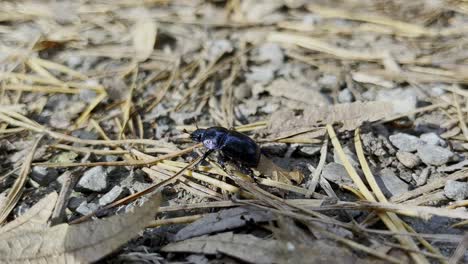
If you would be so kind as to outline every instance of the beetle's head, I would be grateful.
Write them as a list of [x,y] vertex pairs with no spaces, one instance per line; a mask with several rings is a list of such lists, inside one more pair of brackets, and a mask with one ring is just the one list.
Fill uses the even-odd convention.
[[206,129],[196,129],[195,131],[190,134],[191,139],[197,142],[201,142],[203,139],[204,134]]

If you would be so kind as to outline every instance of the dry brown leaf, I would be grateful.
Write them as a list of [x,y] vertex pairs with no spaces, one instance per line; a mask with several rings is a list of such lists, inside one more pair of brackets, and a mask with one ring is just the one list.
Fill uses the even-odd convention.
[[277,165],[265,156],[261,154],[260,162],[256,168],[259,172],[275,181],[276,181],[291,185],[293,181],[298,184],[302,183],[304,176],[301,172],[297,171],[293,171],[289,172],[282,168]]
[[7,218],[9,214],[13,209],[16,204],[19,200],[22,194],[23,188],[29,174],[30,169],[33,158],[36,150],[43,135],[41,135],[35,140],[30,152],[25,159],[20,172],[19,176],[16,180],[11,189],[10,189],[5,201],[0,204],[0,225]]
[[174,238],[177,241],[184,240],[189,238],[223,231],[232,230],[250,223],[257,223],[269,221],[274,218],[270,212],[254,207],[238,207],[236,208],[228,209],[218,212],[205,215],[204,217],[190,224],[178,231]]
[[312,129],[321,127],[328,124],[342,123],[341,130],[352,130],[357,128],[364,122],[373,122],[384,118],[390,116],[396,112],[392,102],[359,102],[343,104],[338,104],[330,106],[321,106],[304,109],[302,116],[295,116],[294,112],[290,110],[279,111],[271,116],[269,123],[269,131],[274,138],[282,137],[286,137],[312,130]]
[[299,245],[297,246],[291,243],[274,240],[268,240],[259,238],[252,235],[240,234],[235,234],[229,232],[211,236],[204,236],[190,239],[170,244],[162,248],[162,251],[169,252],[188,252],[202,254],[217,254],[222,253],[250,263],[348,263],[355,263],[356,259],[347,249],[334,247],[320,241],[304,246]]
[[142,207],[136,208],[132,212],[125,214],[112,216],[106,219],[101,219],[76,225],[62,224],[44,229],[39,229],[34,231],[28,230],[24,232],[10,232],[0,234],[0,263],[89,263],[100,259],[115,250],[134,237],[154,218],[155,211],[160,203],[161,198],[158,194],[157,197],[152,196]]
[[135,25],[133,37],[133,44],[135,51],[136,59],[141,62],[147,60],[150,56],[153,51],[154,46],[156,41],[157,31],[157,26],[155,22],[148,18],[144,18],[137,21]]
[[29,230],[36,230],[46,228],[46,224],[52,213],[58,196],[56,192],[52,192],[38,202],[33,206],[25,213],[19,217],[0,228],[0,234],[12,231],[17,232],[23,232]]

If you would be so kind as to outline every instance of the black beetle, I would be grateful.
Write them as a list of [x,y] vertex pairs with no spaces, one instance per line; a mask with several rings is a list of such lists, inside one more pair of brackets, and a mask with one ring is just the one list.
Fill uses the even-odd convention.
[[259,162],[261,153],[260,148],[255,141],[246,135],[236,131],[227,129],[223,127],[212,127],[205,129],[198,129],[190,134],[191,139],[198,142],[202,142],[203,144],[208,150],[205,157],[215,150],[219,150],[223,156],[248,167],[256,167]]

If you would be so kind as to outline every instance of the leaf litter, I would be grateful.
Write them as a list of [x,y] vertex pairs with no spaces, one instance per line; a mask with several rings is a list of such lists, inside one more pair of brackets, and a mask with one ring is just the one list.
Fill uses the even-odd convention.
[[[462,1],[441,2],[369,1],[123,1],[113,3],[25,1],[0,3],[0,62],[0,216],[4,225],[0,231],[2,242],[14,240],[18,248],[2,248],[15,262],[14,250],[33,260],[56,257],[81,262],[95,261],[114,251],[108,261],[128,259],[148,262],[215,261],[265,263],[373,262],[453,263],[466,261],[466,244],[461,232],[466,225],[466,111],[466,27],[467,5]],[[228,164],[220,168],[215,155],[194,168],[196,154],[203,151],[181,131],[217,125],[236,129],[254,138],[263,149],[260,166],[251,170]],[[82,175],[108,188],[86,191],[74,185]],[[151,194],[162,190],[165,195],[165,207],[155,216]],[[98,246],[68,253],[94,239],[103,240]],[[61,254],[43,256],[41,246]],[[31,150],[31,143],[43,136],[39,146]],[[52,213],[55,226],[49,227],[48,219]],[[114,190],[125,190],[128,196],[122,197]],[[67,248],[59,247],[61,239],[66,239]],[[402,150],[404,144],[420,146]],[[402,145],[395,137],[410,140]],[[32,235],[35,244],[26,248]],[[89,226],[101,231],[90,234]],[[100,206],[103,196],[108,205]],[[73,172],[73,182],[67,175]],[[144,202],[143,209],[135,206]]]

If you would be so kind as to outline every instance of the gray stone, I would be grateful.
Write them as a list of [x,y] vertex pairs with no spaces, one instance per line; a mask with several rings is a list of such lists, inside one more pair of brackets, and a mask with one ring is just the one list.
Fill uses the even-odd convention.
[[422,145],[425,143],[417,137],[412,135],[401,133],[397,133],[399,134],[391,135],[389,138],[390,142],[397,148],[402,151],[408,152],[412,152],[417,150],[417,147]]
[[113,162],[117,161],[119,157],[114,155],[105,155],[103,159],[103,161],[108,162]]
[[248,83],[253,83],[257,82],[264,83],[268,83],[272,81],[274,77],[274,69],[270,67],[259,67],[253,66],[250,68],[250,72],[245,75]]
[[419,176],[415,177],[414,176],[415,183],[416,181],[416,186],[418,186],[418,187],[426,184],[426,183],[431,171],[431,168],[429,167],[425,167],[421,172]]
[[305,146],[300,149],[300,152],[306,156],[312,156],[319,153],[321,149],[321,146],[319,145],[315,145],[317,146]]
[[205,50],[206,51],[205,55],[205,59],[209,61],[213,61],[219,59],[223,54],[232,52],[234,48],[232,42],[226,39],[215,39],[217,40],[206,41],[207,46]]
[[353,101],[353,95],[349,89],[345,89],[341,91],[340,91],[338,95],[338,101],[341,103],[349,103]]
[[77,209],[81,204],[86,202],[86,200],[85,198],[80,196],[76,197],[77,196],[71,196],[69,200],[67,206],[70,210],[74,211],[78,210]]
[[426,133],[421,135],[420,138],[422,140],[428,144],[431,145],[446,146],[446,142],[442,139],[435,133],[431,132],[432,133]]
[[97,166],[90,169],[86,171],[80,179],[77,185],[77,190],[86,191],[101,192],[105,191],[108,187],[108,174],[105,168],[101,166]]
[[337,76],[333,74],[328,74],[324,73],[321,77],[319,77],[317,81],[320,87],[322,87],[326,89],[333,89],[337,87],[338,86],[338,82],[339,80]]
[[352,180],[349,176],[344,166],[340,164],[332,162],[324,166],[322,173],[322,176],[328,180],[336,184],[340,185],[344,184],[349,185],[354,185],[353,181]]
[[413,168],[419,165],[421,162],[420,158],[416,155],[410,152],[398,151],[396,154],[397,159],[406,167],[409,168]]
[[268,42],[263,44],[258,48],[258,52],[255,57],[253,55],[253,59],[259,62],[267,62],[271,65],[275,67],[277,69],[283,64],[284,58],[283,50],[281,48],[277,43],[270,43]]
[[385,168],[380,172],[380,176],[376,177],[377,184],[378,184],[385,196],[389,197],[401,194],[408,191],[409,189],[409,185],[400,179],[391,169]]
[[399,113],[407,113],[415,109],[416,109],[417,99],[417,93],[415,89],[401,88],[395,89],[390,89],[392,90],[384,89],[378,92],[375,100],[380,101],[391,101],[394,105],[394,109]]
[[98,201],[99,205],[104,206],[111,203],[120,198],[125,194],[125,189],[119,186],[114,186],[111,190],[102,196]]
[[463,200],[468,197],[468,183],[466,182],[461,182],[452,180],[448,180],[446,183],[444,190],[445,196],[453,200]]
[[246,85],[241,85],[239,86],[234,88],[234,97],[239,100],[241,100],[252,96],[252,90],[250,86]]
[[442,147],[433,145],[426,144],[424,145],[418,146],[417,151],[418,156],[421,158],[422,162],[428,165],[432,165],[439,166],[447,163],[454,155],[454,153],[449,150]]
[[[360,166],[358,159],[356,155],[348,146],[344,146],[343,148],[343,152],[344,152],[347,158],[351,165],[355,168],[359,168]],[[339,164],[343,164],[343,163],[338,155],[336,151],[336,149],[334,149],[334,161]]]
[[444,167],[440,167],[436,170],[439,172],[452,172],[463,169],[464,167],[468,166],[468,160],[464,160],[460,162],[449,166]]
[[58,176],[58,174],[57,170],[53,168],[49,168],[45,167],[35,166],[32,170],[30,176],[32,180],[43,186],[46,186],[50,183],[56,180]]
[[96,91],[89,89],[81,89],[79,95],[80,99],[81,99],[89,103],[90,102],[91,102],[95,99],[97,95]]
[[279,156],[284,155],[288,148],[288,145],[284,143],[270,142],[268,143],[262,144],[262,152],[264,152],[272,155]]
[[86,202],[82,202],[76,209],[76,212],[82,215],[87,215],[93,212],[98,209],[99,206],[97,204],[93,203],[88,203],[85,201]]

